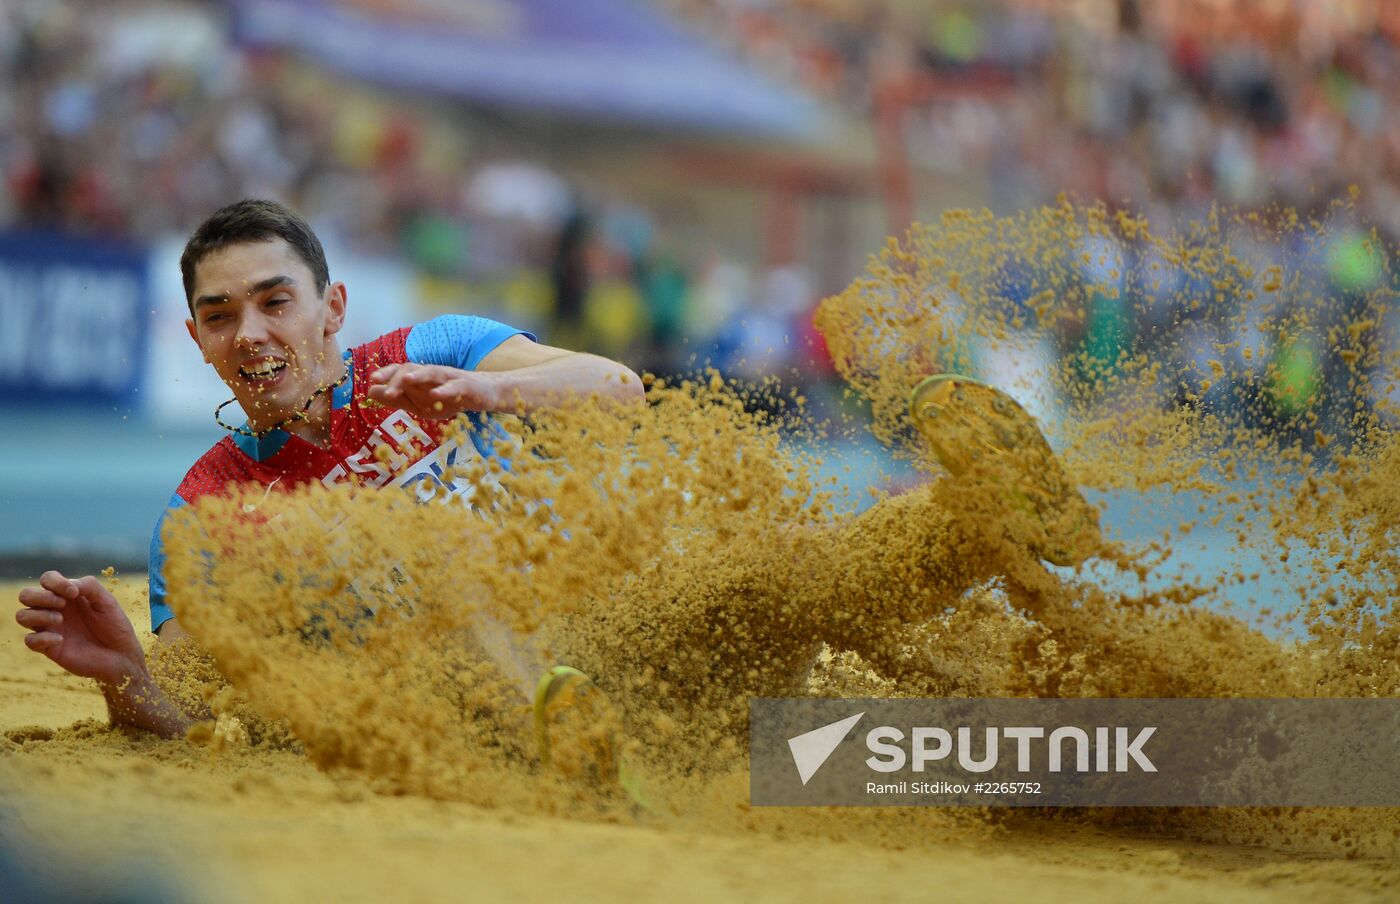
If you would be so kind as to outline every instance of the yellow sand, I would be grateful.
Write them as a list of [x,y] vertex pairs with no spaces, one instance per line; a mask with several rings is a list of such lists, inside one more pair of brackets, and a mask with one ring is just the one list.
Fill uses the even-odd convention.
[[[1394,810],[1144,810],[750,809],[746,794],[745,701],[752,696],[1393,696],[1400,691],[1400,627],[1388,596],[1400,571],[1392,479],[1400,448],[1387,411],[1349,406],[1400,370],[1376,337],[1388,313],[1388,282],[1360,295],[1340,323],[1328,296],[1234,255],[1233,241],[1284,241],[1300,227],[1217,219],[1160,239],[1138,220],[1068,203],[1004,219],[958,211],[890,246],[847,291],[825,302],[820,320],[845,378],[872,403],[877,435],[914,455],[931,479],[852,518],[837,511],[811,463],[780,445],[778,427],[718,376],[652,392],[649,408],[625,419],[593,406],[506,426],[512,473],[467,470],[486,518],[455,504],[421,505],[403,493],[311,490],[206,500],[174,517],[166,536],[172,607],[209,655],[182,647],[158,656],[157,675],[201,721],[186,741],[160,742],[102,728],[99,699],[13,642],[0,647],[8,683],[0,724],[8,735],[0,787],[15,789],[30,843],[51,839],[76,852],[104,845],[129,865],[159,855],[190,868],[180,880],[212,897],[583,895],[974,898],[1393,899],[1400,884],[1400,835]],[[1073,480],[1084,487],[1191,490],[1218,505],[1241,550],[1265,548],[1300,594],[1287,611],[1310,629],[1305,641],[1284,644],[1200,602],[1220,598],[1220,586],[1114,591],[1040,566],[1052,546],[1141,577],[1171,545],[1173,524],[1146,549],[1100,541],[1072,492],[1041,463],[990,458],[948,481],[908,422],[904,399],[921,374],[962,367],[967,352],[1049,342],[1072,350],[1034,385],[1062,395],[1065,438],[1057,439]],[[529,689],[545,663],[580,665],[609,693],[656,805],[649,811],[541,768],[527,713]],[[1079,326],[1111,323],[1117,298],[1147,298],[1109,263],[1100,286],[1078,271],[1094,258],[1065,251],[1111,238],[1175,262],[1197,278],[1160,328],[1175,348],[1202,324],[1255,316],[1271,363],[1259,374],[1222,338],[1205,373],[1161,360],[1161,349]],[[1312,386],[1296,367],[1307,341],[1332,345],[1350,370],[1344,390]],[[1001,300],[1002,274],[1012,257],[1033,264],[1032,315]],[[1216,404],[1212,384],[1246,398],[1244,409]],[[124,586],[138,625],[146,618],[137,590]]]
[[[1182,900],[1187,901],[1390,900],[1400,887],[1400,868],[1391,863],[1184,840],[1131,831],[1114,832],[1043,821],[967,838],[908,838],[902,851],[855,842],[717,835],[653,825],[602,824],[510,813],[418,798],[375,795],[349,777],[329,778],[297,753],[241,750],[216,753],[178,741],[156,741],[99,728],[104,705],[90,683],[69,677],[22,646],[22,630],[10,622],[0,633],[0,731],[30,738],[0,753],[0,795],[17,807],[34,863],[52,866],[89,850],[103,851],[113,862],[166,872],[195,900],[461,900],[599,899],[628,894],[671,900],[712,900],[717,896],[758,896],[778,900],[885,899],[975,901],[997,898],[1054,901]],[[135,581],[122,584],[121,596],[137,624],[146,616]],[[22,726],[46,726],[54,736],[38,731],[16,732]]]

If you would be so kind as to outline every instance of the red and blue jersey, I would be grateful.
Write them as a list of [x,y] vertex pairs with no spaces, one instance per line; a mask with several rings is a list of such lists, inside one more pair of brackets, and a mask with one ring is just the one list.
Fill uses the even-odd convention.
[[322,448],[282,429],[259,438],[234,432],[220,440],[190,468],[156,526],[150,550],[149,575],[151,625],[153,632],[174,615],[167,602],[162,531],[169,512],[209,494],[223,493],[230,483],[288,489],[318,481],[328,484],[347,482],[369,487],[399,486],[430,499],[442,481],[444,468],[465,464],[463,456],[493,456],[496,437],[487,414],[469,412],[471,449],[443,440],[447,422],[417,419],[406,412],[366,403],[370,373],[386,365],[404,363],[437,364],[473,371],[488,354],[513,335],[534,336],[490,319],[461,315],[445,315],[414,326],[401,329],[344,352],[351,377],[332,392],[331,448]]

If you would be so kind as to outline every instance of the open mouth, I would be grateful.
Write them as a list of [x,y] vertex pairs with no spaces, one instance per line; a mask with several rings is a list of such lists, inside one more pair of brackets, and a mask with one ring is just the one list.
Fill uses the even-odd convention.
[[239,367],[239,375],[244,379],[255,384],[269,384],[276,381],[289,364],[284,360],[269,358],[245,363]]

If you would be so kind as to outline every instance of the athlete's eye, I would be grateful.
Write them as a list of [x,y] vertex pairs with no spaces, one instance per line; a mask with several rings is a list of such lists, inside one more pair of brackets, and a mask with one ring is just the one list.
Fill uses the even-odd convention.
[[205,317],[203,322],[207,325],[215,323],[225,319],[227,315],[220,313],[214,313]]
[[268,306],[274,306],[292,302],[291,298],[283,296],[279,296],[269,300],[267,303]]

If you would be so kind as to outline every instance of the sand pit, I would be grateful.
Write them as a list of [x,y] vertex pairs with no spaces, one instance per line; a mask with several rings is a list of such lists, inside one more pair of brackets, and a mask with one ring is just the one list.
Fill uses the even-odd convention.
[[[24,863],[51,863],[52,851],[172,877],[184,895],[222,899],[581,896],[976,899],[1393,900],[1400,891],[1400,826],[1393,810],[1147,810],[751,809],[747,801],[746,700],[756,696],[1144,697],[1397,696],[1393,481],[1399,449],[1390,405],[1356,402],[1400,372],[1385,343],[1389,290],[1357,296],[1344,315],[1284,269],[1249,263],[1231,249],[1265,242],[1273,225],[1211,222],[1159,240],[1139,221],[1068,203],[1006,219],[959,211],[891,246],[849,290],[824,302],[821,323],[844,376],[871,403],[876,435],[915,460],[928,479],[857,514],[840,510],[811,460],[783,444],[784,429],[810,430],[796,401],[786,424],[718,374],[650,392],[651,404],[634,416],[588,406],[501,424],[508,473],[485,463],[469,473],[479,510],[342,487],[211,497],[172,516],[166,535],[171,606],[208,655],[178,647],[152,661],[159,680],[203,723],[169,743],[104,728],[98,694],[23,649],[17,627],[5,634],[0,778],[16,809]],[[907,392],[921,375],[969,366],[970,358],[1051,341],[1082,348],[1028,385],[1060,395],[1060,466],[1006,455],[950,478],[929,458],[926,425],[908,422]],[[1263,613],[1222,612],[1223,584],[1258,580],[1244,565],[1215,585],[1147,584],[1179,526],[1134,549],[1099,530],[1073,487],[1198,493],[1214,503],[1240,563],[1261,552],[1298,595],[1271,613],[1306,629],[1289,640],[1260,629]],[[543,666],[563,661],[587,670],[616,703],[634,763],[647,775],[655,805],[648,811],[543,769],[529,728],[528,695]],[[1326,387],[1294,373],[1300,342],[1323,331],[1344,364]],[[1064,248],[1112,241],[1150,263],[1131,278]],[[1111,328],[1120,302],[1162,315],[1152,335],[1124,337]],[[1193,278],[1159,299],[1154,259],[1169,259]],[[1163,350],[1184,347],[1205,325],[1217,336],[1194,357],[1162,364]],[[1013,265],[1030,274],[1025,304],[1008,302],[1005,274]],[[1088,559],[1128,580],[1112,587],[1074,568]],[[148,623],[135,581],[120,585],[136,625]],[[1256,346],[1274,359],[1255,370]]]
[[[698,901],[729,895],[784,900],[880,899],[974,901],[995,897],[1061,901],[1179,900],[1184,901],[1393,900],[1400,886],[1400,868],[1394,861],[1280,847],[1193,841],[1150,828],[1108,830],[1050,818],[869,841],[774,836],[760,821],[741,834],[665,824],[649,817],[609,822],[516,813],[448,801],[378,794],[355,774],[326,775],[300,753],[233,746],[221,750],[117,732],[106,727],[99,693],[22,648],[20,628],[10,623],[0,635],[0,729],[8,740],[0,749],[0,790],[13,817],[4,828],[20,849],[20,861],[57,880],[78,863],[105,875],[159,877],[158,886],[177,889],[177,898],[209,901],[422,900],[646,897]],[[119,594],[138,624],[145,603],[134,581],[125,581]]]

